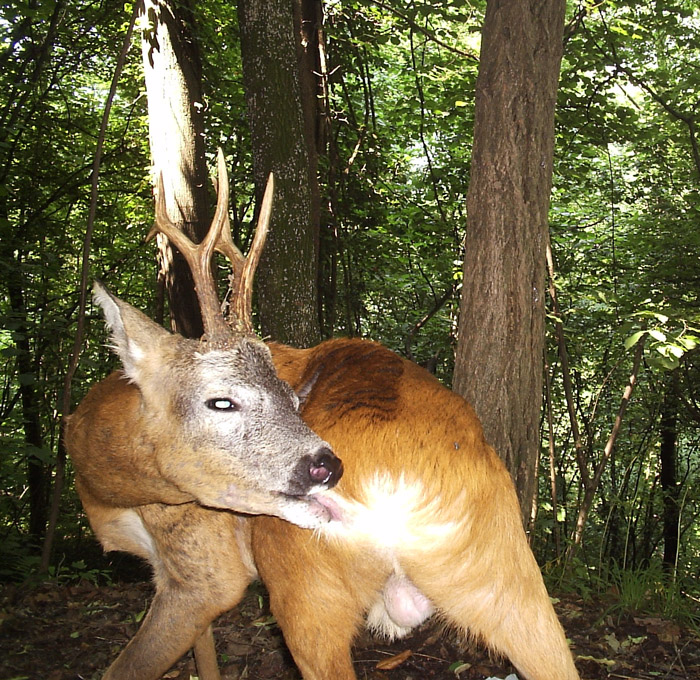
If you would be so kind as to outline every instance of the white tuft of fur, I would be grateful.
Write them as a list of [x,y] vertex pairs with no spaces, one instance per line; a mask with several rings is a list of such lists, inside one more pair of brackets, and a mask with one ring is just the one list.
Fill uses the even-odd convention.
[[157,550],[152,537],[145,526],[141,517],[136,510],[129,508],[122,512],[113,519],[101,526],[98,537],[105,551],[119,550],[131,552],[147,560],[156,568],[160,561]]
[[341,521],[332,521],[320,528],[321,535],[331,539],[358,541],[392,554],[398,549],[404,550],[421,549],[430,550],[445,543],[458,527],[454,521],[439,521],[441,501],[439,496],[428,498],[421,481],[409,481],[402,474],[396,479],[387,474],[376,474],[363,487],[363,497],[358,500],[347,500],[334,490],[322,494],[333,499],[342,510]]

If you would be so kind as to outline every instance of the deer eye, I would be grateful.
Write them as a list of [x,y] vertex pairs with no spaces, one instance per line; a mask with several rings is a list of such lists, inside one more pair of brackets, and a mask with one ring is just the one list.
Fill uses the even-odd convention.
[[231,412],[240,410],[240,405],[232,400],[227,398],[214,398],[206,401],[206,406],[210,409],[216,411],[224,411]]

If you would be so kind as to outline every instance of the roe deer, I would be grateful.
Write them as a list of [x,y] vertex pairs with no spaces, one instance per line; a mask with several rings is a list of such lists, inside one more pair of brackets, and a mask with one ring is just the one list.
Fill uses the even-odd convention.
[[[336,339],[303,351],[272,343],[270,348],[277,373],[300,395],[302,419],[343,459],[344,473],[334,488],[317,492],[313,497],[330,521],[314,523],[313,532],[272,516],[247,517],[190,503],[176,505],[162,493],[155,451],[143,449],[128,471],[115,467],[103,450],[94,447],[94,465],[82,472],[84,483],[103,486],[128,520],[114,525],[119,540],[107,544],[99,530],[103,509],[84,506],[104,546],[129,550],[148,559],[153,566],[157,593],[140,630],[104,676],[109,680],[156,680],[189,648],[194,646],[200,680],[218,680],[219,676],[210,622],[239,602],[248,583],[259,575],[270,592],[270,605],[304,680],[356,680],[351,658],[352,639],[364,623],[387,637],[400,637],[433,614],[464,633],[481,639],[496,652],[506,655],[528,680],[576,680],[579,676],[523,530],[513,482],[500,459],[486,442],[474,410],[460,397],[444,387],[426,371],[371,341]],[[228,252],[230,236],[224,228],[219,247]],[[131,485],[120,482],[127,473],[136,476]],[[132,501],[134,493],[142,498],[141,505]]]
[[[303,423],[298,411],[298,399],[289,386],[276,376],[268,347],[253,335],[250,314],[251,281],[269,223],[273,185],[268,186],[253,246],[247,260],[232,245],[225,254],[236,259],[238,294],[235,327],[229,325],[220,310],[210,261],[224,229],[230,235],[228,220],[228,189],[223,156],[220,152],[217,208],[209,233],[203,242],[195,247],[167,220],[161,180],[158,195],[156,227],[172,240],[192,266],[206,334],[200,342],[169,333],[139,311],[110,294],[103,285],[96,281],[93,297],[102,308],[111,332],[111,341],[122,362],[124,371],[115,373],[93,387],[66,424],[66,444],[75,469],[76,485],[91,525],[106,550],[127,550],[151,561],[160,591],[148,616],[155,626],[178,624],[170,606],[175,574],[169,569],[160,538],[147,529],[152,511],[186,515],[195,501],[208,507],[279,516],[310,529],[330,520],[332,511],[315,499],[318,492],[334,485],[342,475],[342,464],[327,445]],[[127,649],[114,666],[113,677],[125,677],[119,668],[129,668],[130,677],[142,677]],[[192,546],[189,560],[215,548],[219,538],[211,536],[211,545]],[[173,525],[173,541],[185,536]],[[184,615],[182,629],[196,625]],[[228,515],[211,512],[211,517],[227,521]],[[212,594],[201,583],[206,598]]]

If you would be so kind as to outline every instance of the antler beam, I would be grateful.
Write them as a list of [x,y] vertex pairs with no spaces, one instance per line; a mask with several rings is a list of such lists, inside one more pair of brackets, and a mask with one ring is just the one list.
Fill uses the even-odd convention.
[[269,177],[262,204],[258,223],[248,257],[244,257],[233,242],[228,214],[229,188],[224,153],[219,149],[217,160],[218,175],[217,204],[214,217],[208,232],[200,244],[195,244],[171,221],[167,214],[162,173],[159,177],[156,200],[156,220],[146,239],[151,240],[155,234],[162,233],[182,254],[191,269],[201,313],[207,343],[212,347],[229,345],[234,331],[222,314],[212,263],[214,251],[220,252],[231,262],[233,277],[230,322],[240,332],[252,332],[252,287],[254,275],[267,235],[272,207],[274,188],[273,175]]

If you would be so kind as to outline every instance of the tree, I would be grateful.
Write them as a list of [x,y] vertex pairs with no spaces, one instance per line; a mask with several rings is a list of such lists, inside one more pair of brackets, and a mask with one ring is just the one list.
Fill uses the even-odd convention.
[[315,151],[305,131],[297,53],[300,33],[295,27],[290,3],[279,0],[240,0],[238,6],[244,79],[251,132],[256,193],[261,198],[269,171],[275,173],[276,185],[274,210],[267,242],[258,270],[256,287],[258,292],[260,322],[263,335],[298,346],[310,346],[320,340],[317,300],[318,247],[319,231],[318,210],[314,204],[317,187]]
[[[50,486],[54,476],[62,409],[59,396],[72,340],[71,319],[77,306],[78,277],[74,265],[87,214],[87,198],[103,95],[108,89],[123,18],[113,2],[101,4],[56,2],[6,6],[2,11],[2,48],[0,52],[0,263],[0,351],[3,358],[3,388],[0,394],[0,483],[5,491],[0,506],[3,573],[8,574],[22,562],[17,555],[37,547],[45,531]],[[115,270],[140,271],[124,236],[105,237],[112,225],[124,226],[140,218],[129,197],[138,192],[140,175],[138,158],[142,149],[139,111],[126,87],[118,106],[120,123],[110,129],[111,138],[105,160],[99,221],[102,231],[98,246],[97,267],[104,276]],[[75,508],[67,504],[65,517],[72,528],[77,526]],[[103,259],[105,241],[109,241],[112,254]],[[81,373],[94,370],[88,363]]]
[[[208,177],[204,145],[204,110],[198,42],[193,32],[193,14],[187,2],[174,2],[170,0],[145,0],[144,15],[148,22],[142,38],[143,63],[149,111],[149,135],[154,177],[162,175],[168,214],[172,223],[197,243],[204,237],[209,226],[207,185]],[[203,329],[191,274],[183,258],[162,236],[158,236],[161,273],[167,290],[173,328],[188,337],[200,337]]]
[[679,383],[676,370],[671,372],[661,406],[659,429],[660,442],[659,453],[660,472],[659,474],[663,505],[663,539],[664,545],[662,561],[668,573],[675,574],[678,557],[678,543],[680,512],[680,503],[677,468],[678,408],[678,397]]
[[467,199],[468,218],[458,341],[453,387],[474,405],[484,427],[486,436],[505,461],[515,481],[525,521],[533,516],[537,477],[544,338],[544,255],[551,185],[554,132],[554,110],[561,57],[565,4],[562,0],[537,1],[491,0],[487,4],[482,36],[481,58],[477,83],[471,174]]

